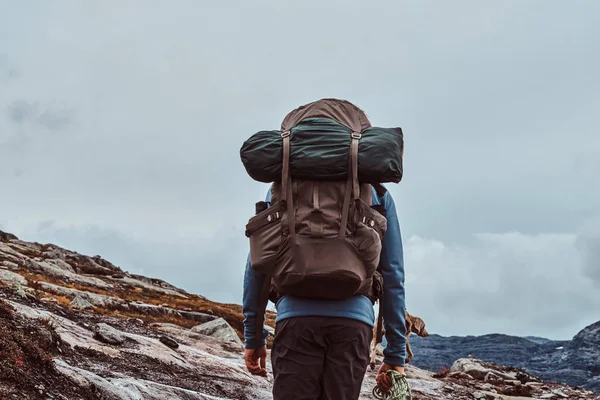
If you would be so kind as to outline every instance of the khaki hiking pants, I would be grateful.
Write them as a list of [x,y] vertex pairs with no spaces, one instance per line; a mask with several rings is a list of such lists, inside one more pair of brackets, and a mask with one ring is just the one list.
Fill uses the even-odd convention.
[[369,359],[369,348],[373,334],[372,327],[357,320],[342,318],[312,316],[288,318],[277,323],[271,355],[274,379],[273,400],[358,400]]

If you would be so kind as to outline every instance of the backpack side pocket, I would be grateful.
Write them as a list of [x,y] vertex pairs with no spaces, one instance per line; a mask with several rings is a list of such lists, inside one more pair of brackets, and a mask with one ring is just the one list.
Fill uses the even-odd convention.
[[260,272],[266,273],[271,272],[275,265],[279,254],[282,241],[282,226],[283,208],[281,202],[278,202],[267,208],[250,218],[246,226],[245,235],[249,238],[250,244],[250,255],[251,267]]

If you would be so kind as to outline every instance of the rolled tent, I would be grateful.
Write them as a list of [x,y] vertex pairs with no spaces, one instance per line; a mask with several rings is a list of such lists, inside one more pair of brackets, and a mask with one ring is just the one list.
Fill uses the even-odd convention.
[[[346,180],[348,172],[351,138],[351,129],[329,118],[308,118],[301,121],[292,128],[290,134],[290,171],[294,179],[321,180]],[[361,138],[359,142],[358,167],[358,180],[363,183],[372,183],[400,182],[403,174],[402,151],[403,147],[403,133],[400,127],[392,128],[369,127],[361,131]],[[240,151],[241,160],[249,176],[258,181],[268,183],[281,180],[282,148],[281,130],[258,131],[244,142]]]

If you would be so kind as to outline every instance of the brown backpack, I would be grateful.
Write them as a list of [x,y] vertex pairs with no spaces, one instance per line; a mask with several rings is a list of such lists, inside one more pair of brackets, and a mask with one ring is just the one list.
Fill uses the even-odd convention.
[[[250,260],[252,268],[266,275],[262,303],[266,307],[270,293],[275,296],[288,295],[320,299],[341,299],[358,294],[366,294],[374,303],[381,293],[382,281],[378,268],[383,236],[387,228],[387,221],[383,213],[372,206],[372,185],[358,182],[358,146],[361,131],[371,126],[365,114],[357,107],[346,101],[331,99],[324,99],[300,107],[287,114],[281,126],[281,138],[283,145],[282,182],[274,182],[271,188],[271,206],[259,212],[251,218],[246,226],[246,234],[250,242]],[[348,179],[343,181],[301,180],[293,179],[289,171],[290,147],[290,132],[294,126],[304,119],[315,117],[330,118],[347,127],[353,132],[348,139],[351,143],[348,170]]]

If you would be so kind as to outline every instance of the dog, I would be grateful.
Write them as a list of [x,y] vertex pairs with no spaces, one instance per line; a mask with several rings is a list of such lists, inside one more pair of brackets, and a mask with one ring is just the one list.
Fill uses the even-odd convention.
[[[414,333],[421,337],[428,337],[429,335],[426,329],[424,320],[419,317],[414,316],[408,313],[408,310],[405,315],[406,327],[406,341],[407,357],[405,360],[406,365],[412,360],[413,356],[409,341],[410,333]],[[377,318],[373,332],[373,339],[371,345],[371,353],[370,364],[371,370],[375,369],[378,340],[377,335],[378,325],[381,319]],[[381,328],[382,336],[385,332],[383,325]]]

